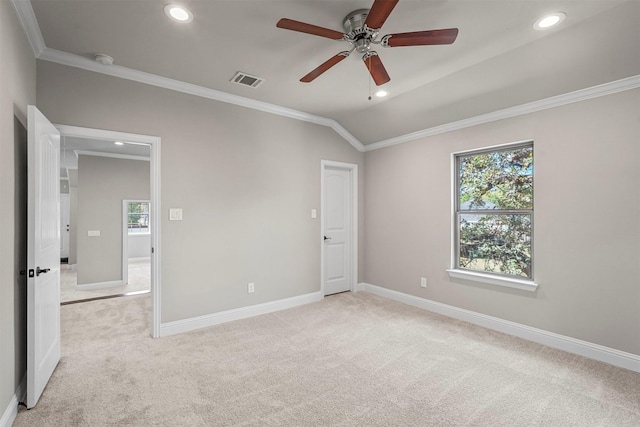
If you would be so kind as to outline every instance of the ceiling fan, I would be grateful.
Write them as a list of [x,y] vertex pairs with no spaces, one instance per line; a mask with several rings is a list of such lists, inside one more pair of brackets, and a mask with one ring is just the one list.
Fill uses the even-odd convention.
[[376,85],[381,85],[388,82],[390,78],[377,52],[371,49],[373,45],[379,45],[383,47],[391,47],[452,44],[458,35],[458,28],[421,31],[391,34],[383,36],[380,40],[375,40],[382,26],[399,0],[374,0],[371,9],[358,9],[348,14],[343,21],[345,33],[286,18],[279,19],[276,27],[314,35],[340,41],[346,41],[352,45],[350,50],[340,52],[323,63],[300,79],[301,82],[309,83],[346,58],[355,50],[363,55],[363,60]]

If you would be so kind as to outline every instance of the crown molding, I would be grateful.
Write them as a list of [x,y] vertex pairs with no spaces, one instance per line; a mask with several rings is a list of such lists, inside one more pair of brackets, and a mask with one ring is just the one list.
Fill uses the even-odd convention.
[[65,65],[132,81],[175,91],[204,98],[223,102],[315,124],[330,127],[360,152],[364,152],[364,145],[351,134],[335,120],[276,105],[228,93],[181,81],[117,65],[104,65],[85,57],[45,47],[38,59]]
[[36,58],[40,56],[46,47],[45,43],[32,7],[30,0],[11,0],[18,17],[18,19],[22,26]]
[[640,87],[640,75],[630,77],[524,104],[437,126],[365,145],[355,137],[336,120],[204,87],[116,65],[103,65],[85,57],[53,49],[47,48],[42,37],[30,0],[11,0],[37,59],[43,60],[154,86],[179,92],[248,108],[329,127],[360,152],[367,152],[421,139],[431,136],[544,110]]
[[366,152],[417,140],[436,135],[496,121],[536,112],[607,95],[633,89],[640,88],[640,74],[626,78],[599,85],[536,101],[453,122],[433,127],[366,145],[364,151]]
[[364,145],[341,125],[335,120],[272,104],[172,79],[116,65],[102,65],[89,58],[46,47],[33,9],[29,0],[11,0],[37,59],[43,60],[141,83],[231,104],[307,122],[329,127],[331,128],[360,152],[364,152]]

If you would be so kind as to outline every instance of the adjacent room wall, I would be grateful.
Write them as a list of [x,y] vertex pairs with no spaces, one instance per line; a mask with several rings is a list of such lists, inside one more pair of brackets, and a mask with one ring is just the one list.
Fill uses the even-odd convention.
[[[640,90],[633,90],[453,132],[366,153],[365,282],[635,354],[640,354],[640,170]],[[539,286],[536,293],[450,279],[445,271],[451,264],[452,187],[451,154],[460,151],[531,139],[534,143],[534,210],[534,277]],[[420,277],[428,277],[428,288],[420,288]]]
[[[310,123],[110,77],[38,60],[38,106],[55,123],[161,136],[162,322],[168,322],[320,291],[320,218],[311,219],[311,209],[320,210],[320,168],[322,159],[359,164],[360,206],[363,206],[363,156],[330,128]],[[168,208],[183,208],[183,221],[169,221]],[[247,282],[255,282],[255,293],[247,294]],[[364,218],[362,208],[359,221],[362,227]],[[362,278],[362,255],[358,268]]]
[[151,243],[150,234],[146,234],[129,234],[128,239],[128,258],[131,259],[149,258],[151,255],[150,249],[151,247]]
[[70,186],[70,215],[69,222],[70,220],[69,235],[69,257],[68,264],[75,267],[77,263],[77,208],[78,204],[77,169],[69,172],[75,174],[75,179]]
[[26,371],[26,277],[18,273],[26,268],[26,238],[27,170],[26,121],[28,104],[36,104],[36,61],[10,2],[0,1],[0,82],[2,86],[0,92],[0,313],[0,417],[15,409],[10,404]]
[[[79,285],[117,281],[122,280],[122,242],[123,232],[122,207],[124,199],[150,199],[150,161],[114,158],[88,155],[80,155],[78,159],[78,184],[77,229],[77,276]],[[88,230],[100,231],[100,237],[88,237]]]

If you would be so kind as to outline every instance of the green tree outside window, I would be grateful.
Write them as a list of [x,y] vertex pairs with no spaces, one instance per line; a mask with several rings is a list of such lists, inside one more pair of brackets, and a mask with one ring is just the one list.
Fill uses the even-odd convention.
[[127,207],[128,229],[128,233],[149,233],[149,202],[129,202]]
[[532,279],[532,230],[533,208],[533,144],[529,143],[511,148],[457,155],[457,206],[456,210],[457,224],[457,252],[456,267]]

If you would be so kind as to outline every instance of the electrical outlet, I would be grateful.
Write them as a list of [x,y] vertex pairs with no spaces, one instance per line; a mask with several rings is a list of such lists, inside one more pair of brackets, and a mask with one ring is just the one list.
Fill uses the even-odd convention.
[[422,277],[421,280],[421,284],[420,284],[422,288],[426,288],[427,286],[427,279],[426,277]]
[[248,283],[248,285],[247,289],[248,293],[254,293],[255,291],[255,285],[252,281],[251,283]]

